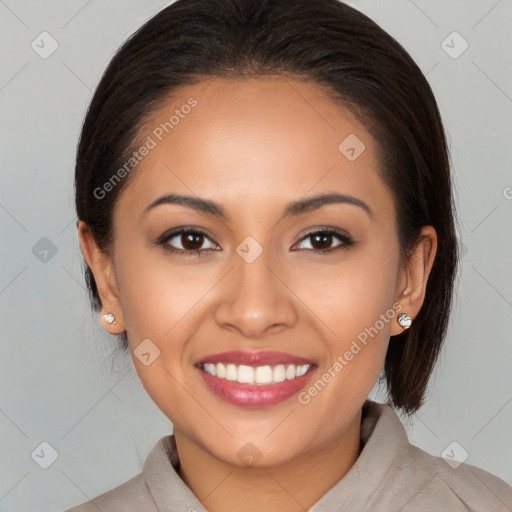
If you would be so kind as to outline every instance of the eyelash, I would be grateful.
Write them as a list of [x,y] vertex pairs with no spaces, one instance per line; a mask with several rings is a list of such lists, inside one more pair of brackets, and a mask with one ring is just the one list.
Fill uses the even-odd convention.
[[[201,235],[207,238],[211,241],[216,244],[207,234],[206,232],[198,228],[181,228],[162,235],[156,243],[156,245],[163,247],[167,251],[181,255],[185,257],[196,255],[201,257],[202,253],[208,250],[218,250],[216,249],[206,249],[186,250],[174,248],[167,244],[168,241],[179,235],[190,234]],[[323,255],[329,254],[341,250],[345,250],[354,245],[353,240],[346,234],[342,231],[334,228],[321,228],[306,234],[298,243],[299,243],[306,239],[319,234],[330,236],[333,235],[342,242],[340,245],[329,249],[307,249],[307,251],[311,251],[318,254]]]

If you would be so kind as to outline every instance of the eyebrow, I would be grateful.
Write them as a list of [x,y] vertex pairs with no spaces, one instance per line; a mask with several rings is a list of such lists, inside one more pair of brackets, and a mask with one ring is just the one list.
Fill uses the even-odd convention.
[[[350,204],[361,208],[373,219],[373,212],[367,204],[358,198],[349,195],[336,193],[327,193],[294,202],[288,204],[284,211],[283,218],[296,216],[319,209],[330,204]],[[145,208],[142,215],[161,205],[168,204],[174,204],[190,208],[206,214],[212,215],[223,219],[230,220],[230,217],[222,206],[214,201],[197,197],[175,194],[168,194],[158,198]]]

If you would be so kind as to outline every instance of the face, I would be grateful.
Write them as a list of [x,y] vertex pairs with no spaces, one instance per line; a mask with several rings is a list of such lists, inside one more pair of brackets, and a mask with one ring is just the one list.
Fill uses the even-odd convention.
[[[214,79],[181,89],[146,124],[139,137],[147,148],[115,205],[113,250],[97,278],[106,312],[114,312],[119,330],[126,329],[135,367],[146,391],[179,432],[212,455],[228,463],[241,465],[240,449],[251,441],[269,466],[288,461],[333,442],[354,420],[383,367],[389,336],[403,331],[396,321],[408,278],[401,270],[392,193],[379,177],[375,140],[347,109],[331,100],[318,86],[276,77],[241,81]],[[190,196],[195,202],[176,201],[176,196]],[[330,194],[331,201],[313,199]]]

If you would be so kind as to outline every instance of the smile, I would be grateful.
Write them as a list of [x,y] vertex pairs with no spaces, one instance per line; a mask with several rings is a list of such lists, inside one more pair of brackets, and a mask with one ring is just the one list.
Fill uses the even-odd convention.
[[249,408],[263,408],[283,402],[300,392],[308,383],[318,369],[318,365],[314,361],[288,353],[271,351],[259,352],[237,351],[230,351],[203,357],[195,363],[195,370],[208,391],[218,400],[238,407]]
[[260,366],[236,365],[232,363],[201,363],[200,366],[206,373],[217,378],[237,382],[241,384],[253,384],[258,385],[275,384],[283,382],[287,380],[293,380],[304,375],[312,368],[311,364],[298,365],[292,364],[280,364],[273,366],[268,365]]

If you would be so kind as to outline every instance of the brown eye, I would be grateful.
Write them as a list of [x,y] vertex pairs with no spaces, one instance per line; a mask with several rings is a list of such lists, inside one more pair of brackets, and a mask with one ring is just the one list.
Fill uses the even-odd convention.
[[324,233],[317,233],[319,234],[309,235],[312,241],[312,245],[314,249],[323,250],[330,248],[334,237],[330,234]]
[[[161,238],[158,242],[159,245],[164,247],[172,252],[180,253],[184,255],[191,255],[200,254],[205,251],[210,250],[214,250],[217,248],[216,244],[212,242],[206,234],[199,230],[195,229],[180,229],[164,235]],[[204,247],[206,241],[210,241],[210,247]]]
[[196,250],[200,249],[203,243],[204,235],[201,234],[191,233],[180,234],[180,240],[182,247],[186,250]]
[[[352,245],[353,243],[349,236],[340,231],[332,229],[320,230],[308,234],[299,242],[298,246],[304,242],[302,241],[310,240],[309,247],[299,247],[313,250],[315,252],[323,254],[334,251],[346,249]],[[341,242],[333,247],[331,246],[336,239]]]

